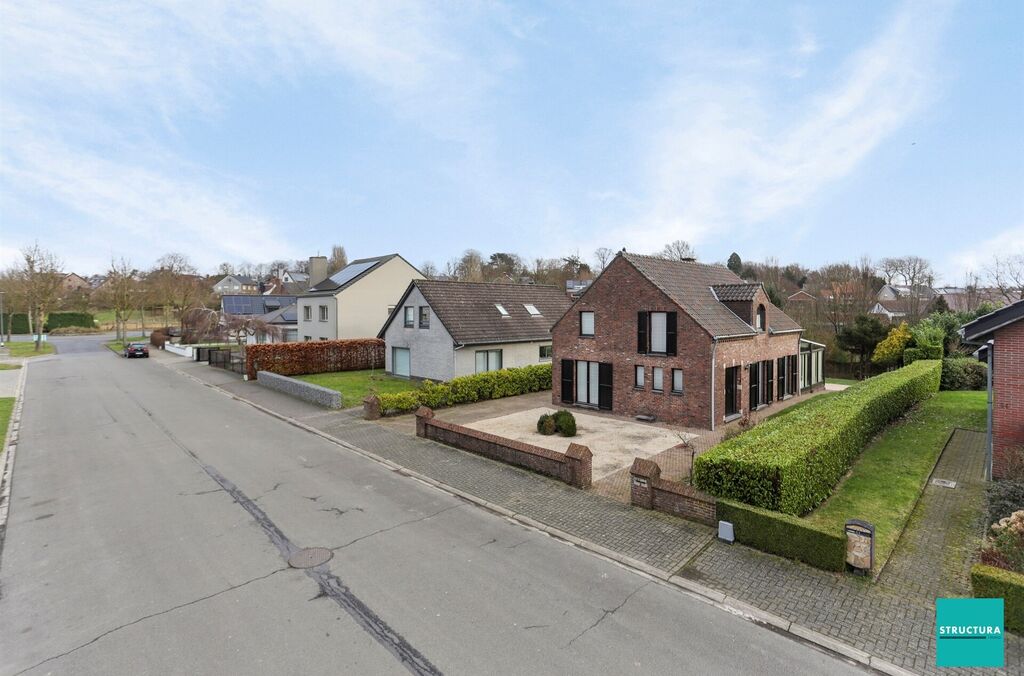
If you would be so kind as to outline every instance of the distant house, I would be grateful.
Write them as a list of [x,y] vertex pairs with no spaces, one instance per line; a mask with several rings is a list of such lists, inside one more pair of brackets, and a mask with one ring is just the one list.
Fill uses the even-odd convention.
[[61,287],[64,292],[88,291],[92,288],[88,280],[72,272],[64,275],[61,281]]
[[261,316],[296,303],[297,297],[285,295],[226,294],[221,297],[221,310],[225,315],[246,316]]
[[936,291],[930,287],[922,285],[914,286],[884,284],[876,294],[876,303],[869,309],[867,313],[886,318],[889,322],[907,319],[915,320],[926,314],[929,308],[938,297]]
[[[355,260],[333,275],[316,281],[310,289],[298,297],[298,335],[300,340],[329,340],[351,338],[371,338],[377,335],[383,322],[389,317],[397,302],[413,280],[422,279],[423,275],[397,253],[384,256]],[[316,261],[316,270],[326,270],[326,259]],[[315,280],[320,274],[311,267],[310,277]]]
[[386,344],[386,371],[395,375],[441,381],[464,375],[526,365],[551,362],[551,327],[571,305],[571,299],[556,286],[430,280],[415,280],[406,289],[378,335]]
[[881,301],[876,301],[869,310],[869,314],[883,317],[890,322],[902,320],[907,316],[906,304],[896,300],[889,300]]
[[263,322],[276,328],[278,335],[273,335],[269,333],[256,333],[247,335],[246,340],[247,344],[279,343],[284,342],[294,342],[298,341],[297,316],[297,304],[294,302],[259,316]]
[[286,270],[282,270],[278,275],[283,283],[308,284],[309,282],[309,274],[304,272],[293,270],[292,271]]
[[1008,476],[1013,452],[1024,453],[1024,372],[1024,299],[983,316],[963,326],[960,331],[964,343],[981,346],[979,352],[989,365],[988,455],[987,475],[991,478],[1002,478]]
[[815,296],[802,289],[801,289],[787,297],[787,306],[792,303],[808,303],[813,304],[817,302],[817,300]]
[[259,293],[259,282],[247,276],[239,275],[226,275],[214,284],[212,288],[215,293],[222,296],[226,294],[255,294]]
[[772,303],[761,283],[747,283],[724,266],[620,252],[552,329],[555,370],[552,395],[554,403],[608,410],[625,415],[646,416],[684,425],[711,429],[801,392],[801,326]]

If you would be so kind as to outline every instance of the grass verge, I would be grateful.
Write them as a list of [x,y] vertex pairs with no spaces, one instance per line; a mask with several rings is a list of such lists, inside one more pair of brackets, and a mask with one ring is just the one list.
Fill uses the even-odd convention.
[[382,370],[361,370],[355,371],[338,372],[295,376],[297,379],[338,391],[342,395],[344,407],[358,406],[371,391],[381,394],[392,394],[417,389],[419,383],[405,379],[386,375]]
[[[13,410],[15,402],[15,397],[2,397],[0,400],[0,442],[5,439],[9,423]],[[0,451],[5,450],[4,446]]]
[[858,518],[873,523],[876,529],[875,558],[876,570],[883,566],[890,555],[953,428],[984,429],[986,422],[986,392],[943,391],[934,395],[909,412],[902,420],[886,429],[867,446],[828,500],[805,518],[810,525],[841,531],[847,519]]
[[855,379],[837,378],[825,378],[825,384],[842,385],[854,385],[861,381]]
[[21,368],[21,364],[0,363],[0,371],[7,370],[16,370]]
[[9,356],[13,358],[26,358],[54,354],[56,351],[53,345],[45,341],[41,343],[39,352],[35,351],[35,342],[20,342],[9,341],[6,344],[9,349]]

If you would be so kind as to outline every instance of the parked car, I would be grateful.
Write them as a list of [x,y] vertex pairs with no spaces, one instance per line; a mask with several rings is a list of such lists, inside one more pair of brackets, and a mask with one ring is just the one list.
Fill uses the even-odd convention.
[[138,357],[149,358],[149,350],[147,345],[143,343],[135,342],[125,345],[123,352],[123,356],[127,358]]

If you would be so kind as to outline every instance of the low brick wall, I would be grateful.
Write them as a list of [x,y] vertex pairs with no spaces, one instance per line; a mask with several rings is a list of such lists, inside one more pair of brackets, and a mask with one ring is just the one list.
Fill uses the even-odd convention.
[[592,453],[586,446],[570,443],[567,451],[563,453],[469,428],[452,423],[435,419],[433,411],[426,407],[420,407],[416,412],[417,436],[429,439],[464,450],[553,477],[578,488],[590,488],[592,476]]
[[259,371],[256,383],[261,386],[290,395],[311,403],[328,408],[338,409],[342,407],[342,398],[340,392],[307,382],[265,371]]
[[631,468],[631,504],[641,507],[683,517],[710,525],[716,525],[716,498],[686,484],[660,479],[660,467],[653,461],[636,457]]

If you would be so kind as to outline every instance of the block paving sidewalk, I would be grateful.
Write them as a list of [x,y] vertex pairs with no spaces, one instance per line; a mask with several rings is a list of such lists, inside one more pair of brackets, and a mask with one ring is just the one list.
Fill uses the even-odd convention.
[[[448,485],[661,570],[682,576],[918,673],[941,674],[935,665],[934,598],[941,596],[970,596],[967,571],[982,534],[984,434],[957,430],[940,459],[933,476],[959,481],[955,490],[928,485],[912,517],[911,524],[877,582],[824,571],[738,545],[728,546],[717,541],[708,527],[637,508],[547,478],[362,420],[356,410],[329,412],[236,379],[215,368],[183,362],[168,364],[226,391],[293,418],[341,440]],[[1007,634],[1005,670],[956,670],[964,674],[1024,673],[1024,644],[1018,636]]]

